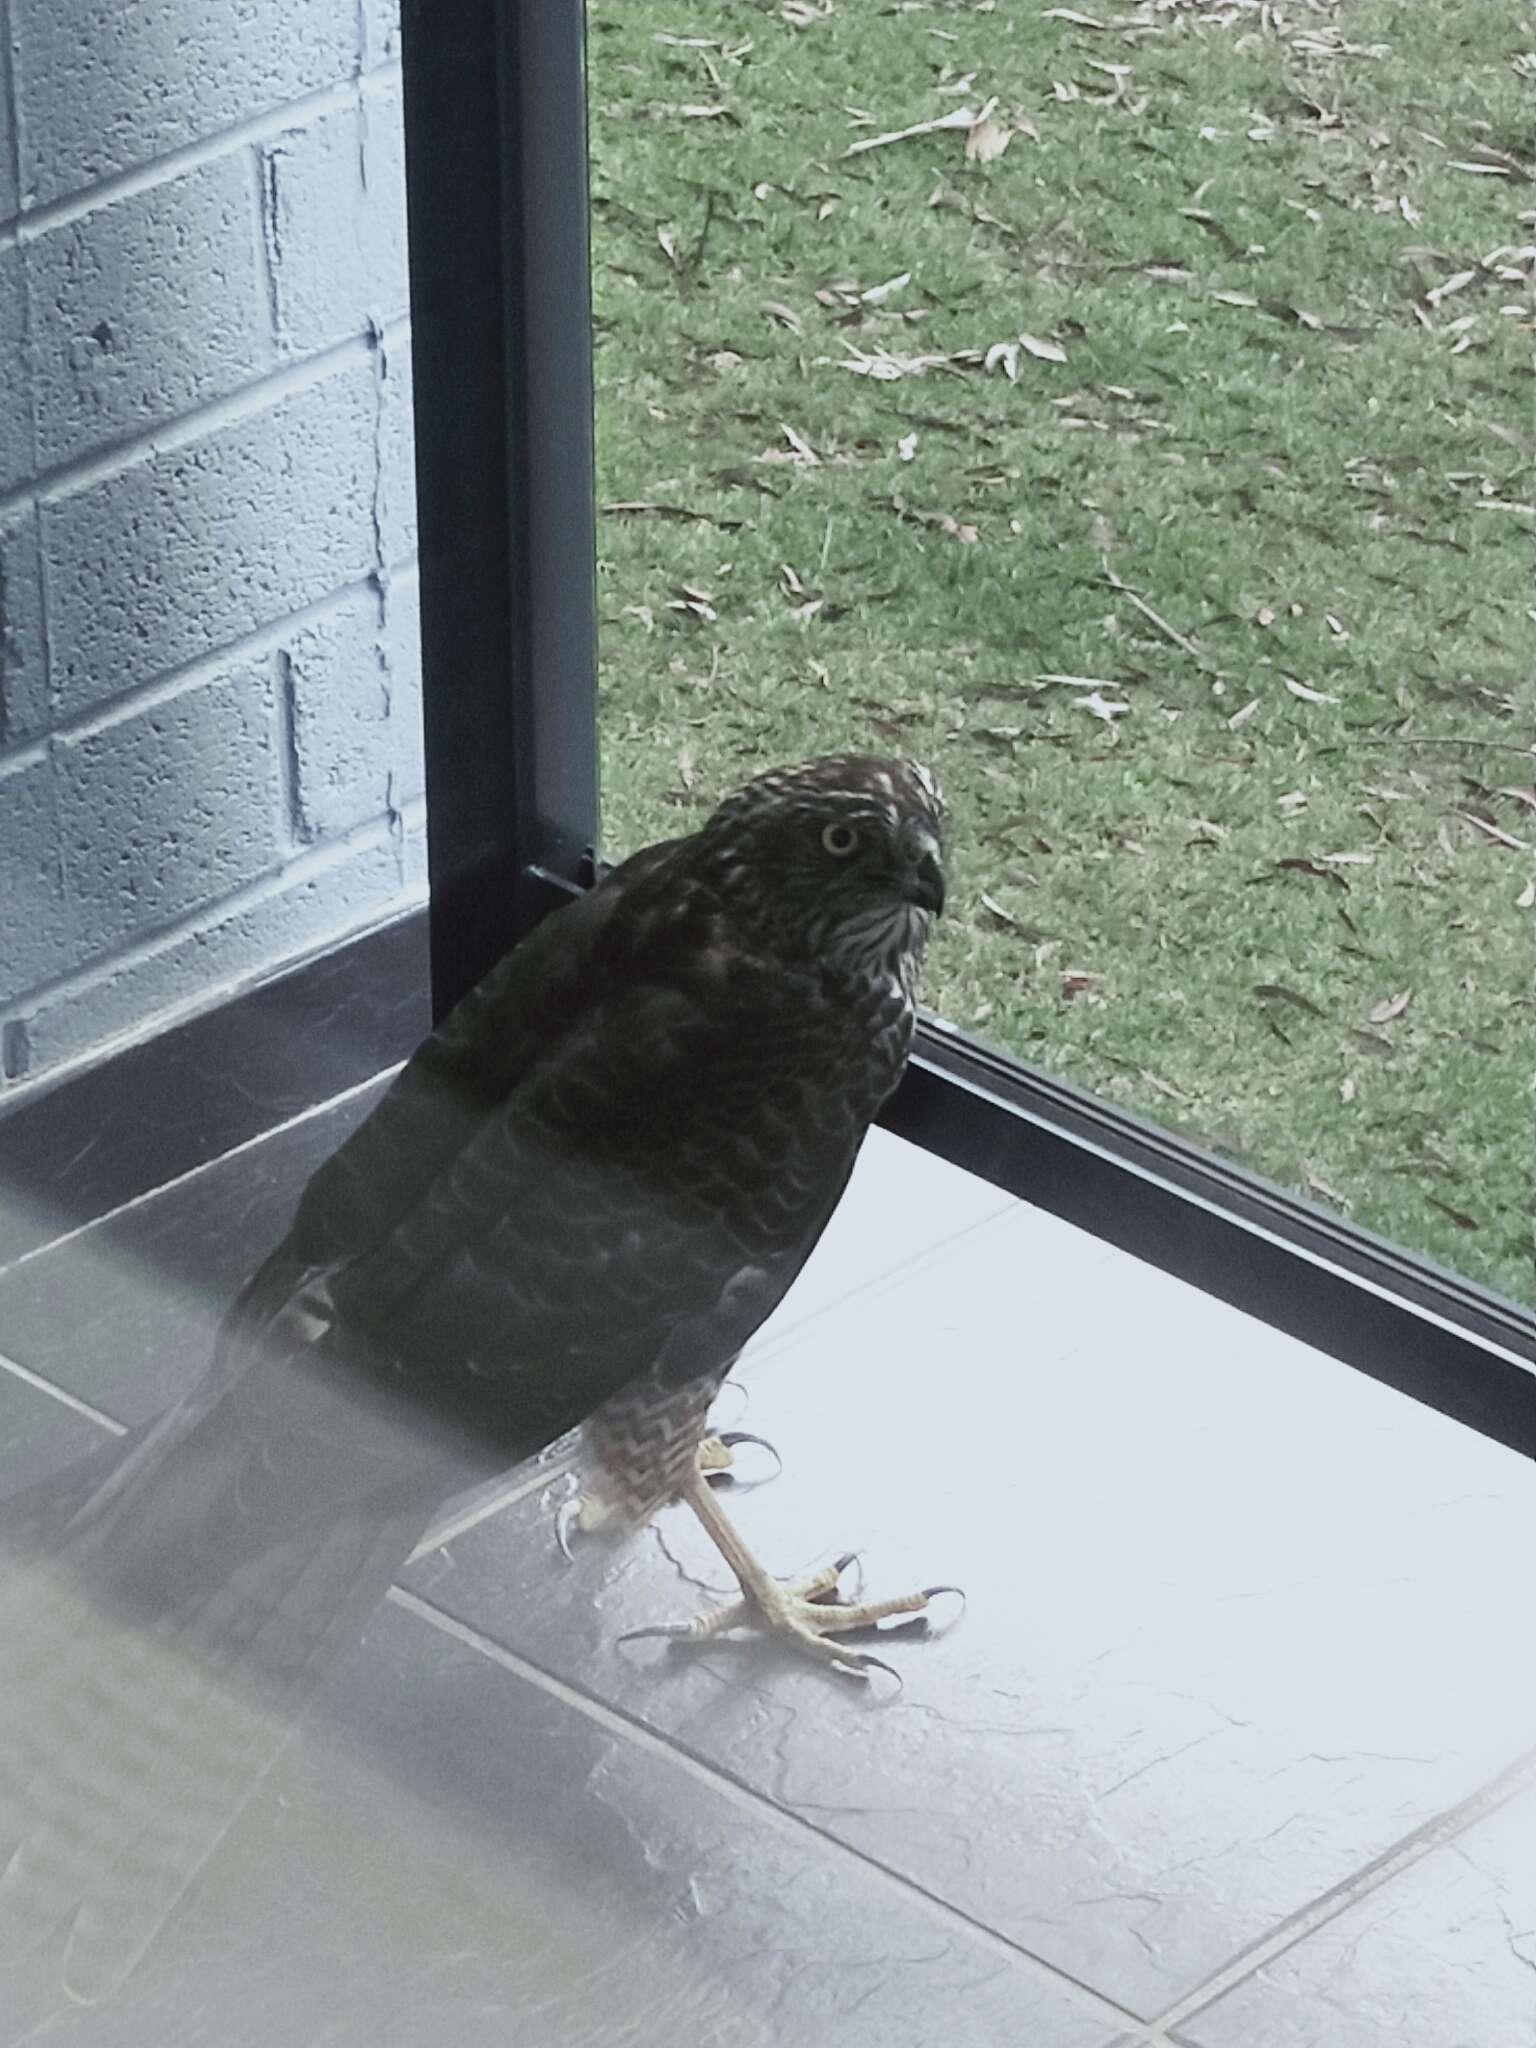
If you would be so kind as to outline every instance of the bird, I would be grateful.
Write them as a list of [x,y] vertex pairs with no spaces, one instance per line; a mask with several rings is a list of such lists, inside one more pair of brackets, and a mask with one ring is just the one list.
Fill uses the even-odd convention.
[[903,1074],[915,1027],[918,971],[945,897],[944,802],[929,771],[905,759],[839,753],[761,774],[722,801],[696,832],[637,851],[516,945],[425,1039],[366,1118],[311,1177],[286,1233],[229,1305],[206,1374],[167,1414],[0,1507],[0,1967],[64,1931],[64,1982],[75,1997],[97,2001],[121,1986],[260,1781],[313,1693],[348,1650],[445,1500],[578,1430],[586,1488],[561,1530],[634,1529],[675,1501],[691,1507],[739,1582],[740,1598],[670,1632],[707,1640],[742,1626],[765,1630],[827,1667],[860,1678],[888,1665],[842,1638],[892,1616],[921,1615],[938,1587],[874,1602],[842,1599],[836,1567],[787,1585],[764,1570],[725,1514],[708,1475],[730,1452],[708,1434],[709,1408],[741,1350],[792,1285],[842,1197],[867,1130]]

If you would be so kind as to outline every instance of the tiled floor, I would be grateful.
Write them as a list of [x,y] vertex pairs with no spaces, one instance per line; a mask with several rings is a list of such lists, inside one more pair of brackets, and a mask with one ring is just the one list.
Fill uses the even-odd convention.
[[[61,1994],[57,1951],[0,1977],[0,2046],[338,2048],[352,2044],[752,2048],[798,2044],[1055,2048],[1532,2048],[1536,2041],[1536,1476],[1521,1458],[878,1132],[838,1219],[722,1405],[778,1444],[783,1476],[735,1498],[746,1536],[784,1573],[858,1546],[872,1590],[958,1579],[969,1611],[943,1639],[891,1641],[905,1687],[879,1698],[751,1643],[690,1650],[616,1643],[637,1622],[682,1617],[726,1579],[687,1517],[676,1512],[624,1547],[591,1538],[567,1567],[550,1534],[565,1467],[554,1457],[427,1545],[122,1995],[89,2009]],[[72,1228],[67,1203],[40,1219],[33,1171],[0,1276],[0,1492],[154,1413],[204,1368],[211,1326],[235,1281],[274,1236],[301,1180],[372,1098],[365,1087],[259,1140],[248,1127],[172,1155],[177,1181]]]

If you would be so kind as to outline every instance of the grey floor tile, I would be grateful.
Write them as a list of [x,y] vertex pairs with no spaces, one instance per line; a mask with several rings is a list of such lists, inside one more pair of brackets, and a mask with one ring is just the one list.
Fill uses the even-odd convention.
[[793,1825],[647,1744],[604,1725],[391,1604],[154,1948],[112,2003],[84,2009],[59,1994],[56,1949],[12,1973],[0,1998],[2,2048],[384,2048],[804,2048],[812,2042],[838,2048],[1105,2048],[1117,2029],[1078,1994]]
[[862,1544],[873,1591],[956,1578],[971,1596],[965,1623],[948,1639],[895,1646],[907,1689],[886,1705],[761,1647],[616,1648],[623,1628],[686,1614],[727,1577],[684,1513],[617,1550],[593,1539],[573,1568],[557,1559],[545,1503],[532,1498],[412,1568],[422,1593],[534,1661],[609,1700],[1146,2019],[1188,1994],[1242,1949],[1491,1777],[1536,1738],[1536,1642],[1509,1617],[1524,1611],[1536,1530],[1536,1488],[1522,1459],[1120,1254],[1105,1260],[1019,1210],[975,1231],[909,1281],[875,1289],[816,1320],[747,1375],[751,1425],[776,1441],[787,1463],[782,1480],[741,1500],[739,1521],[767,1563],[788,1574]]
[[1536,2039],[1536,1788],[1529,1788],[1507,1805],[1377,1888],[1245,1981],[1177,2032],[1193,2048],[1531,2048]]
[[284,1233],[305,1180],[354,1127],[387,1084],[382,1081],[190,1175],[0,1274],[0,1349],[29,1369],[129,1425],[158,1414],[206,1369],[218,1321],[242,1282]]

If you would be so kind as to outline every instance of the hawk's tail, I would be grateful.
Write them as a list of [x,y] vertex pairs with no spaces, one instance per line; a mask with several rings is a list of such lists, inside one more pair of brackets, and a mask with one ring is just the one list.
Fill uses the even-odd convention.
[[246,1803],[333,1660],[349,1648],[427,1523],[422,1505],[356,1502],[218,1559],[217,1570],[186,1568],[209,1534],[239,1517],[225,1490],[239,1483],[195,1431],[157,1457],[135,1444],[116,1470],[135,1469],[127,1486],[91,1459],[87,1497],[69,1473],[29,1517],[5,1517],[8,1552],[0,1576],[0,1969],[71,1922],[64,1968],[67,1989],[85,2002],[105,1997],[122,1983]]

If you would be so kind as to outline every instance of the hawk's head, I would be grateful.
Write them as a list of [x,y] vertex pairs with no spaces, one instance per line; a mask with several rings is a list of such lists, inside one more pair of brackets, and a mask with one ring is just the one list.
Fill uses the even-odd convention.
[[841,755],[765,773],[720,805],[698,836],[697,853],[737,919],[775,949],[863,972],[888,972],[919,959],[931,921],[944,907],[943,802],[931,774],[916,763],[899,759]]

